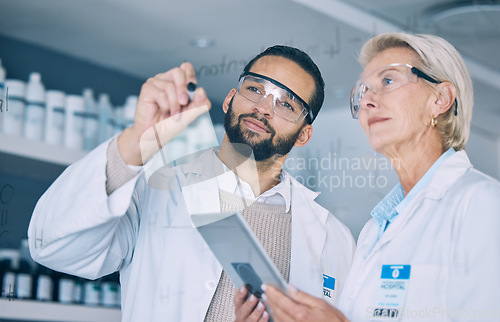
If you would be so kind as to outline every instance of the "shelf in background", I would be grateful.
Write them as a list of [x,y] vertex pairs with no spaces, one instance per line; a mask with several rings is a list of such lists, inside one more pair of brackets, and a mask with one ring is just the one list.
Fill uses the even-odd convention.
[[82,158],[86,153],[86,151],[66,148],[61,146],[52,145],[42,142],[29,140],[19,137],[0,134],[0,152],[17,156],[64,166],[69,165]]
[[0,299],[0,319],[16,319],[38,321],[101,321],[112,322],[121,320],[121,311],[117,308],[96,307],[80,305],[53,303],[55,302],[42,302],[30,300],[20,300],[16,299],[12,300],[4,299]]

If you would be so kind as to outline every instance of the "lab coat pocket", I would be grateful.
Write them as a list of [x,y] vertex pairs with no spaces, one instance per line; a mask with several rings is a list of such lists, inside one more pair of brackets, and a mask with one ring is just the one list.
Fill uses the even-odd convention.
[[408,291],[403,318],[413,320],[418,319],[433,320],[439,320],[446,319],[446,291],[449,278],[449,270],[448,266],[434,265],[412,265]]

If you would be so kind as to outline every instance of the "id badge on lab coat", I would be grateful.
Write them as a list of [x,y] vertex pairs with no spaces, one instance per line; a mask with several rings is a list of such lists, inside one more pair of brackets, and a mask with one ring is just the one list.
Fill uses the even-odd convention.
[[373,312],[373,320],[378,321],[388,321],[386,320],[396,321],[403,316],[403,307],[405,302],[411,270],[411,265],[383,265],[382,270],[379,290],[376,305]]

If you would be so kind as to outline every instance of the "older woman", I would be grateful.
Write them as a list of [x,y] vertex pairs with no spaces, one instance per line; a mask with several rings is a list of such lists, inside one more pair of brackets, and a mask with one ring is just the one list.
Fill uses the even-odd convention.
[[[352,91],[351,110],[353,117],[358,119],[373,149],[381,153],[390,159],[400,181],[374,209],[371,214],[373,218],[367,223],[360,234],[352,267],[337,306],[345,315],[321,300],[299,291],[291,291],[288,298],[272,287],[266,287],[267,302],[277,320],[337,321],[348,318],[354,321],[377,320],[482,320],[487,321],[500,320],[500,183],[473,168],[464,149],[469,136],[473,101],[472,82],[463,60],[454,47],[440,37],[399,33],[386,33],[371,39],[363,46],[359,58],[365,69]],[[236,297],[240,318],[250,321],[262,318],[260,311]]]

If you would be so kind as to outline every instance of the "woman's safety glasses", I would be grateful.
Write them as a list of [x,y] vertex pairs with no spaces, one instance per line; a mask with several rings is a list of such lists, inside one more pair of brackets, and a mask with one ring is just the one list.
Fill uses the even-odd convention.
[[[408,64],[395,63],[390,65],[382,66],[363,78],[357,81],[351,93],[351,100],[350,105],[352,117],[357,119],[360,106],[360,102],[368,90],[378,94],[385,94],[401,87],[409,83],[416,83],[419,77],[424,79],[432,83],[439,84],[441,81],[436,80],[419,69]],[[455,116],[456,114],[456,106],[455,104]]]
[[258,103],[272,94],[273,102],[273,112],[288,121],[295,123],[301,122],[310,112],[310,108],[307,103],[286,86],[271,78],[258,74],[250,72],[244,72],[240,77],[239,83],[237,88],[237,92],[247,99],[254,103]]

